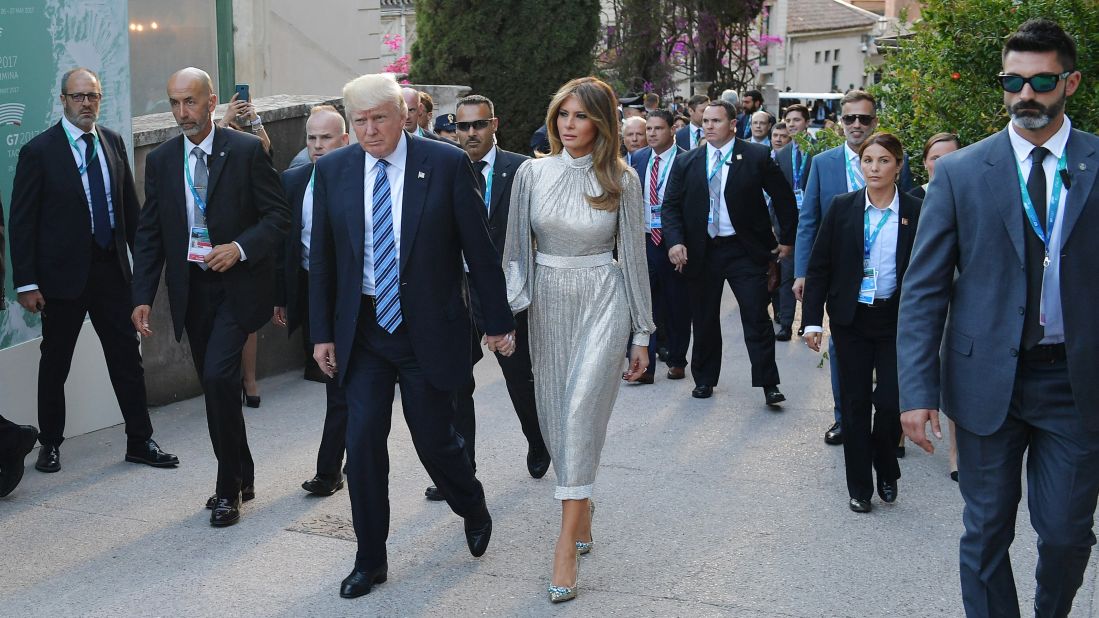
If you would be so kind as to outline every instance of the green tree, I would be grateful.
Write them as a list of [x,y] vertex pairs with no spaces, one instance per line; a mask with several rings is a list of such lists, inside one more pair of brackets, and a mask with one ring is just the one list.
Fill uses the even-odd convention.
[[889,51],[881,68],[882,81],[873,88],[883,103],[882,126],[894,130],[913,157],[911,163],[918,176],[923,174],[919,153],[925,140],[939,131],[955,132],[964,144],[971,144],[1004,128],[1009,119],[1003,104],[1003,93],[995,77],[1001,70],[1001,52],[1004,41],[1026,19],[1042,17],[1056,21],[1075,39],[1078,49],[1077,68],[1084,76],[1080,87],[1068,103],[1066,110],[1076,128],[1092,132],[1099,128],[1099,10],[1094,0],[925,0],[920,22],[914,25],[914,35],[900,38],[899,49]]
[[600,0],[557,0],[553,3],[534,0],[416,0],[417,38],[412,47],[411,80],[415,83],[469,85],[474,93],[493,99],[501,123],[497,138],[505,149],[528,152],[530,136],[544,121],[548,105],[555,91],[568,80],[592,74],[593,52],[599,32]]

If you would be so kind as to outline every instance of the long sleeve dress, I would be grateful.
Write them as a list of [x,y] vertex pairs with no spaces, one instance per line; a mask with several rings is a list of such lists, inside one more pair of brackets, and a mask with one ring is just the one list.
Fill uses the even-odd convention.
[[[584,197],[603,193],[592,167],[592,155],[574,158],[565,151],[558,155],[523,162],[515,176],[503,262],[512,312],[529,309],[529,337],[539,421],[557,476],[556,499],[590,499],[610,416],[622,379],[625,343],[646,346],[654,329],[645,248],[645,222],[640,182],[632,168],[623,172],[620,207],[614,212],[594,209]],[[617,247],[617,262],[611,255]]]

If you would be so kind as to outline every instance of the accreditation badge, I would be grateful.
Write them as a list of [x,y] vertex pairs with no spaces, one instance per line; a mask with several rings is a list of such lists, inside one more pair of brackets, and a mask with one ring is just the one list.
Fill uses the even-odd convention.
[[804,192],[799,188],[794,190],[795,200],[796,198],[796,204],[800,212],[803,203],[804,197]]
[[209,234],[208,228],[199,226],[191,227],[189,244],[187,256],[187,261],[201,264],[205,266],[205,262],[204,258],[212,251],[213,246]]
[[662,229],[661,218],[661,214],[662,206],[659,204],[650,205],[650,229]]
[[858,302],[864,304],[872,305],[874,301],[874,297],[876,290],[876,269],[872,268],[864,268],[858,298]]

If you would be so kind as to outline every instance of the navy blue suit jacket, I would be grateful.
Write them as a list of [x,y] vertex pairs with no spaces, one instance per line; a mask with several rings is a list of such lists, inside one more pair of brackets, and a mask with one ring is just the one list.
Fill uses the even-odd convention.
[[[700,128],[688,123],[688,125],[676,131],[675,141],[678,147],[685,150],[691,150],[690,139],[690,132]],[[704,142],[705,139],[704,134],[700,140]]]
[[301,238],[303,201],[308,183],[314,168],[312,163],[286,169],[281,175],[282,186],[290,208],[291,221],[285,244],[279,255],[276,268],[276,306],[286,307],[287,312],[287,327],[288,335],[293,333],[301,323],[304,307],[299,306],[298,273],[300,268],[302,248]]
[[[468,382],[471,371],[471,315],[463,293],[463,254],[469,267],[469,280],[480,299],[487,335],[500,335],[514,330],[515,324],[506,297],[506,286],[499,258],[488,233],[474,166],[464,151],[444,143],[406,135],[407,153],[403,192],[399,265],[401,310],[403,323],[417,359],[429,382],[440,390],[455,390]],[[365,208],[370,199],[364,195],[365,153],[357,143],[326,154],[317,161],[314,185],[313,222],[311,238],[309,292],[311,337],[314,342],[334,342],[338,367],[348,367],[359,317],[364,263]],[[346,373],[340,373],[341,385]]]
[[[643,199],[647,205],[649,187],[649,179],[646,175],[649,160],[652,155],[652,147],[646,147],[634,153],[631,165],[638,175],[641,182]],[[676,157],[687,153],[687,149],[678,146],[673,146],[676,150]],[[665,180],[665,184],[664,188],[666,193],[668,180]],[[664,172],[660,170],[660,174],[663,176]],[[670,169],[667,174],[670,178]]]

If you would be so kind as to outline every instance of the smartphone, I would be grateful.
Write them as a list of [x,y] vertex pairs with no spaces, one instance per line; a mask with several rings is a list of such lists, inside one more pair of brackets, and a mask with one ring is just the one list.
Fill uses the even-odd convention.
[[245,84],[237,84],[235,87],[236,94],[238,95],[238,100],[245,101],[250,101],[250,96],[249,85]]

